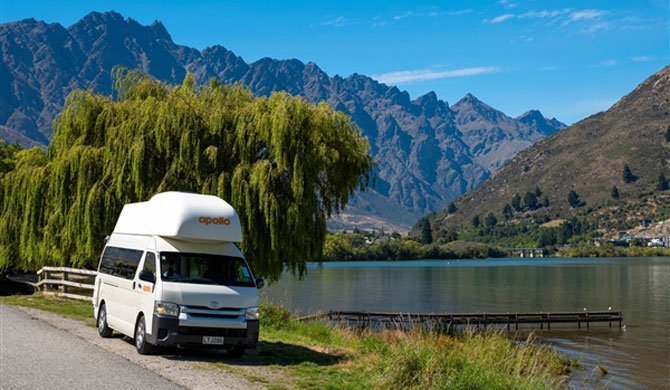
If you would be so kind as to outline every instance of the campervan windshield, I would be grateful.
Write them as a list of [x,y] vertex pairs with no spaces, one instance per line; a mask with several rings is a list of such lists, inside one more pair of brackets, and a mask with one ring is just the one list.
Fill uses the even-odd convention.
[[171,252],[161,252],[160,256],[161,276],[163,281],[168,282],[201,284],[234,286],[247,287],[255,287],[254,281],[248,268],[243,258],[219,255],[195,253]]

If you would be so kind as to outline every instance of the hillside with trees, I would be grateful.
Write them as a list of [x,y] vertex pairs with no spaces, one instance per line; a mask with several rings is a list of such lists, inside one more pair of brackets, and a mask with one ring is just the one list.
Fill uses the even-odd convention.
[[[433,236],[437,241],[451,228],[458,228],[463,231],[462,237],[501,242],[507,237],[526,237],[505,242],[509,245],[536,245],[543,241],[541,227],[555,229],[562,225],[568,235],[606,236],[635,226],[642,220],[664,220],[670,218],[670,194],[668,180],[670,173],[670,67],[666,67],[646,80],[606,111],[596,114],[545,139],[521,153],[477,189],[464,195],[448,208],[430,217]],[[480,224],[491,231],[482,233]],[[562,242],[566,240],[548,240]]]

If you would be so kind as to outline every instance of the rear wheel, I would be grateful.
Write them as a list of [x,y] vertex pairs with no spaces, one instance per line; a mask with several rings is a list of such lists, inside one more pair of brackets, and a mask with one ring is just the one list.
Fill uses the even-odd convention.
[[146,337],[146,328],[144,316],[140,316],[137,322],[135,329],[135,343],[136,349],[138,353],[143,355],[148,354],[152,352],[153,346],[147,342]]
[[245,348],[243,347],[238,346],[228,349],[228,355],[233,358],[242,358],[245,352]]
[[98,314],[97,325],[97,329],[100,336],[104,338],[108,338],[112,336],[113,330],[108,326],[107,322],[106,305],[103,303],[100,308]]

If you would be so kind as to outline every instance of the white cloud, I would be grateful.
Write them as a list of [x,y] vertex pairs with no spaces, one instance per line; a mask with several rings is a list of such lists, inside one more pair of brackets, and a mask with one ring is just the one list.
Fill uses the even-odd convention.
[[513,43],[530,43],[534,41],[534,37],[533,36],[521,35],[516,38],[511,40],[510,42]]
[[378,15],[379,16],[375,16],[371,21],[371,26],[372,28],[383,27],[387,25],[387,22],[382,16]]
[[377,81],[384,83],[394,85],[409,83],[417,81],[435,80],[449,78],[474,76],[478,75],[495,73],[500,71],[500,68],[496,66],[483,66],[479,67],[473,67],[450,70],[424,69],[388,72],[383,74],[373,76]]
[[561,9],[557,10],[552,10],[530,11],[526,12],[519,15],[519,18],[524,19],[535,19],[540,18],[538,19],[549,18],[554,18],[571,12],[571,9]]
[[490,20],[490,23],[495,24],[503,22],[507,20],[515,17],[515,15],[513,14],[504,14],[497,16]]
[[597,19],[607,14],[607,11],[599,10],[587,9],[585,10],[578,10],[571,13],[566,22],[567,23],[584,20],[590,20]]
[[461,10],[449,11],[445,13],[450,16],[459,16],[472,13],[473,11],[473,9],[463,9]]
[[650,56],[633,56],[635,57],[630,57],[630,60],[634,62],[648,62],[654,60],[654,57]]
[[400,14],[393,16],[393,19],[397,21],[403,19],[411,17],[416,15],[411,11],[407,11]]
[[349,20],[341,16],[321,22],[321,25],[326,26],[341,27],[351,23],[350,22]]
[[618,64],[618,60],[614,59],[609,59],[597,63],[592,66],[595,67],[609,67],[614,66]]
[[510,9],[514,8],[518,6],[518,3],[514,2],[513,2],[510,0],[499,0],[498,3],[499,4],[506,8]]

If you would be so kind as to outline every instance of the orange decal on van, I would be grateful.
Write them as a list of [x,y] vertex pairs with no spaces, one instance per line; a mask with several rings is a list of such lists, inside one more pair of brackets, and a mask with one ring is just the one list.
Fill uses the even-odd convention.
[[215,218],[208,217],[204,217],[204,216],[199,218],[199,222],[206,225],[212,224],[219,225],[228,225],[231,223],[230,219],[223,217],[213,217]]

